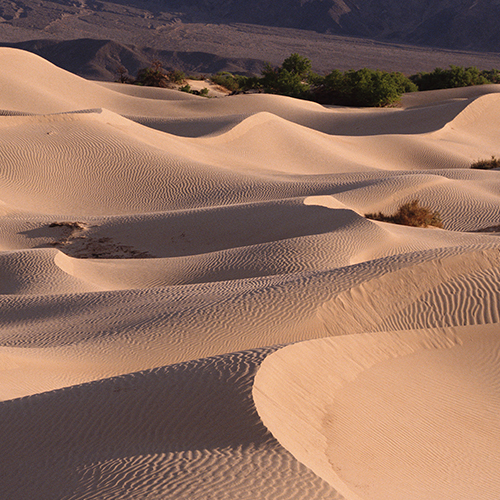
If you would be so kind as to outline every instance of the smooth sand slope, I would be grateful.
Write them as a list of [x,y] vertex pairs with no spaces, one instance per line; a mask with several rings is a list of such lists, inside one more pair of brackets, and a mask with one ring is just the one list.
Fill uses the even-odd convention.
[[268,428],[294,455],[348,498],[399,499],[439,499],[497,498],[500,487],[498,441],[500,437],[498,414],[500,410],[499,357],[500,348],[498,324],[475,326],[353,335],[303,342],[283,349],[266,359],[258,373],[254,389],[254,396],[259,414]]
[[[0,390],[3,452],[0,456],[0,497],[12,499],[341,499],[491,499],[500,497],[498,437],[498,325],[500,321],[500,240],[497,232],[481,231],[500,225],[500,173],[468,169],[473,160],[500,154],[500,86],[490,86],[406,95],[399,109],[326,108],[313,103],[264,94],[206,99],[168,90],[102,85],[76,77],[31,54],[12,49],[1,49],[0,98]],[[398,226],[364,218],[365,212],[390,212],[416,198],[440,213],[445,229]]]

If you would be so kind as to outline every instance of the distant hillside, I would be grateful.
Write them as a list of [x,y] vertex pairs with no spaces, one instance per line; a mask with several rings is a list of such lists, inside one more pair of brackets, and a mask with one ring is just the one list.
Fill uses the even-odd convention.
[[251,2],[244,0],[164,0],[161,4],[162,8],[171,12],[181,12],[195,20],[235,22],[295,28],[397,42],[407,42],[446,48],[500,52],[500,2],[496,0],[332,0],[255,0]]
[[14,43],[0,43],[0,46],[9,46],[29,51],[41,56],[54,64],[75,74],[96,80],[113,80],[117,78],[117,69],[121,66],[125,67],[131,76],[136,75],[138,70],[150,65],[152,60],[160,60],[165,68],[177,68],[192,74],[213,74],[219,71],[228,70],[233,72],[254,74],[259,73],[264,65],[264,61],[249,59],[225,58],[213,54],[201,52],[190,52],[159,50],[150,48],[138,48],[134,46],[129,46],[110,40],[78,39],[61,41],[53,40],[36,40]]
[[311,59],[315,71],[323,73],[336,69],[344,70],[368,67],[409,74],[450,65],[477,66],[483,69],[500,68],[500,30],[497,25],[500,18],[500,0],[375,0],[265,0],[113,0],[0,0],[0,45],[14,46],[36,53],[63,68],[85,77],[102,80],[114,80],[118,66],[124,66],[132,75],[155,59],[159,59],[167,69],[176,68],[192,74],[214,73],[223,70],[241,73],[260,73],[265,61],[278,65],[294,51]]
[[496,0],[260,0],[145,0],[116,0],[112,2],[91,0],[70,1],[66,0],[0,0],[0,20],[20,30],[42,30],[48,34],[64,28],[74,30],[73,38],[85,38],[82,33],[89,30],[88,25],[96,25],[109,32],[107,38],[116,39],[110,35],[118,29],[155,30],[150,35],[159,35],[158,30],[166,29],[178,22],[239,23],[310,30],[327,33],[453,49],[500,52],[500,30],[497,23],[500,18],[500,2]]

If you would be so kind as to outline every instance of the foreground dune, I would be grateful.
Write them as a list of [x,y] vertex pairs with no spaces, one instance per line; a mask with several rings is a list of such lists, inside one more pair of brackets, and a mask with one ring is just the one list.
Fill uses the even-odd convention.
[[[314,103],[263,94],[206,99],[162,89],[126,88],[85,81],[23,51],[0,49],[0,62],[13,70],[0,74],[0,327],[0,405],[2,442],[0,496],[11,499],[251,498],[256,499],[492,499],[500,496],[498,409],[500,240],[494,230],[500,223],[500,179],[497,171],[469,170],[472,161],[500,153],[500,86],[440,91],[404,96],[401,108],[366,110],[322,107]],[[416,198],[440,213],[445,229],[398,226],[365,218],[365,212],[390,212]]]
[[500,408],[498,325],[489,324],[480,326],[353,335],[303,342],[283,349],[267,358],[258,373],[254,389],[254,396],[259,414],[268,428],[296,457],[348,498],[399,499],[439,499],[497,498],[500,485],[498,470],[500,464],[498,412]]

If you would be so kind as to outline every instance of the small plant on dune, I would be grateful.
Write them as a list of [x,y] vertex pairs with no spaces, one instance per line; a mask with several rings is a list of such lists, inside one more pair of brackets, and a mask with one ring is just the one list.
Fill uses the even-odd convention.
[[144,68],[138,71],[135,83],[139,85],[166,88],[171,88],[172,84],[169,79],[167,75],[163,69],[162,64],[159,60],[153,60],[150,67]]
[[210,77],[210,79],[213,83],[222,87],[232,92],[235,92],[241,89],[239,85],[238,80],[234,75],[229,72],[223,71],[216,74]]
[[473,163],[470,168],[475,169],[486,169],[484,170],[491,169],[500,168],[500,158],[496,158],[496,157],[492,155],[491,159],[485,160],[479,160]]
[[376,214],[365,214],[365,217],[375,220],[416,227],[424,227],[432,226],[440,228],[443,227],[439,213],[433,211],[429,208],[420,205],[418,198],[408,203],[402,205],[394,215],[388,216],[380,212]]
[[179,70],[173,70],[166,72],[163,68],[161,61],[157,60],[153,60],[149,66],[138,71],[135,83],[139,85],[167,88],[175,88],[175,85],[180,85],[184,83],[186,79],[185,73]]
[[209,97],[209,89],[205,87],[199,90],[193,90],[190,85],[187,82],[186,84],[178,89],[179,90],[183,92],[187,93],[204,97]]
[[169,81],[175,84],[181,85],[181,84],[185,83],[186,77],[185,73],[183,71],[179,70],[172,70],[167,73],[167,77]]

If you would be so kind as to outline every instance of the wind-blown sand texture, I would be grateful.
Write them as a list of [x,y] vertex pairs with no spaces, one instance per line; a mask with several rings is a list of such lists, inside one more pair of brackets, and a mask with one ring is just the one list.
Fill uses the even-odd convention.
[[[480,231],[500,224],[500,173],[468,169],[472,161],[500,153],[500,85],[406,95],[398,109],[329,108],[285,97],[259,94],[206,99],[169,90],[103,85],[76,77],[27,52],[0,48],[0,113],[0,442],[0,497],[8,499],[230,499],[497,500],[500,496],[500,292],[500,240],[497,233]],[[416,198],[441,214],[445,229],[404,227],[365,219],[365,212],[394,212],[401,204]]]

